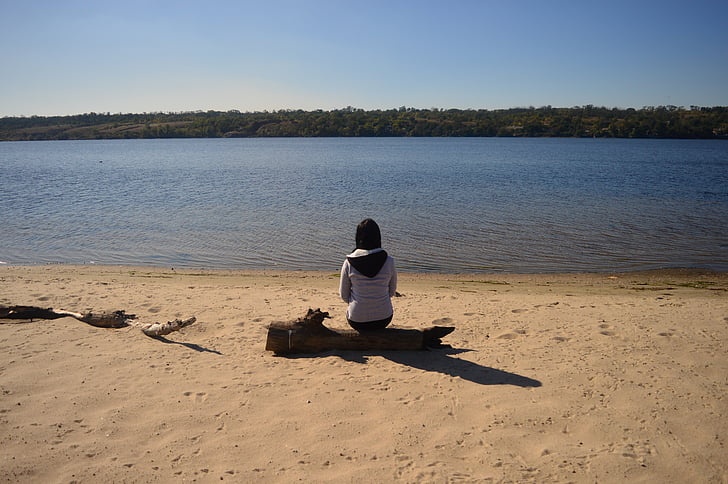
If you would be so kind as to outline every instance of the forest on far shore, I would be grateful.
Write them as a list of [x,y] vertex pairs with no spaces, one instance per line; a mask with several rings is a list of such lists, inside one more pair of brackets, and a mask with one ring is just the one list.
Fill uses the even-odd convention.
[[134,114],[91,113],[63,116],[0,117],[0,141],[106,139],[257,137],[558,137],[728,139],[728,107],[690,107],[666,106],[620,109],[588,105],[569,108],[554,108],[550,106],[494,110],[420,109],[403,107],[387,110],[364,110],[351,107],[327,111],[282,110],[269,112],[207,111],[168,113],[161,112]]

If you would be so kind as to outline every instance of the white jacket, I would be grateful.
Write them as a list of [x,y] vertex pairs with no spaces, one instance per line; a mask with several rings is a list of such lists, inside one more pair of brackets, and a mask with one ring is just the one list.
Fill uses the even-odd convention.
[[354,267],[358,263],[357,258],[365,258],[384,251],[380,248],[371,250],[358,249],[348,255],[342,266],[339,292],[342,299],[349,304],[347,311],[347,318],[352,321],[362,323],[381,320],[393,316],[393,310],[391,299],[395,294],[397,285],[397,275],[393,258],[385,253],[386,257],[383,264],[374,277],[368,277]]

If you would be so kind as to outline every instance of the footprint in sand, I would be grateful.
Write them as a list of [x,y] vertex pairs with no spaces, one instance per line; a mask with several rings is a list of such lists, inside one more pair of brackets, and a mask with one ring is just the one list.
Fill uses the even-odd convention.
[[415,396],[414,398],[410,398],[409,395],[408,396],[397,399],[398,401],[404,405],[408,405],[412,403],[419,402],[419,401],[423,400],[424,396],[422,395]]
[[434,325],[443,325],[452,323],[453,320],[452,319],[448,317],[443,317],[445,318],[441,318],[433,320],[432,323]]
[[522,313],[528,311],[527,309],[515,309],[510,312],[514,313]]
[[519,337],[519,335],[526,335],[527,331],[523,329],[516,329],[511,332],[502,334],[501,335],[497,337],[497,339],[501,339],[510,340],[515,339]]
[[196,392],[198,393],[191,392],[187,391],[189,392],[184,392],[184,394],[183,395],[187,397],[194,402],[199,403],[201,403],[207,400],[208,395],[206,393],[202,392]]
[[601,328],[600,334],[607,336],[615,336],[617,332],[613,331],[612,332],[613,326],[609,325],[609,324],[604,323],[599,325],[599,328]]
[[542,304],[534,305],[534,308],[539,309],[537,308],[546,307],[554,307],[560,304],[559,302],[554,302],[546,305]]

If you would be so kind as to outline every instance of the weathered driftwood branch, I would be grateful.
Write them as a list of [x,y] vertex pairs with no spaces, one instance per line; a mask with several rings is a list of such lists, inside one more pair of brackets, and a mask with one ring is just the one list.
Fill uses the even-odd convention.
[[182,328],[193,324],[196,320],[195,316],[186,320],[177,319],[166,323],[159,323],[147,324],[141,327],[142,332],[148,336],[162,336],[181,329]]
[[[96,327],[117,328],[128,326],[127,320],[136,319],[135,315],[126,313],[122,310],[110,312],[94,313],[82,313],[29,306],[0,306],[0,319],[50,319],[56,319],[69,316]],[[178,330],[195,322],[197,318],[193,317],[185,320],[178,319],[165,323],[153,323],[143,324],[140,328],[145,335],[152,336],[162,336]]]
[[451,333],[456,328],[450,327],[435,326],[423,330],[390,328],[367,332],[360,332],[353,330],[333,330],[323,325],[323,320],[330,317],[327,312],[309,309],[306,315],[294,321],[284,322],[274,322],[269,325],[265,349],[279,354],[292,353],[304,353],[317,352],[335,349],[346,350],[421,350],[430,347],[438,347],[442,345],[441,338]]
[[69,316],[96,327],[118,328],[127,326],[127,320],[137,318],[132,314],[126,314],[123,310],[110,312],[94,313],[79,313],[62,310],[54,310],[51,308],[44,308],[29,306],[12,306],[8,307],[2,306],[0,309],[0,319],[42,319],[56,319]]

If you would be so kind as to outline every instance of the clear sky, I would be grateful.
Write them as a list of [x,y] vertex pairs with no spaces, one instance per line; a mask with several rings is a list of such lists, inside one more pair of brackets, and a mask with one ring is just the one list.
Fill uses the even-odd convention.
[[611,107],[728,105],[728,0],[437,0],[0,0],[0,116],[61,115],[91,112],[134,113],[162,111],[226,110],[335,109],[351,106],[369,110],[401,107],[429,108],[494,109],[529,106],[567,107],[590,104]]

